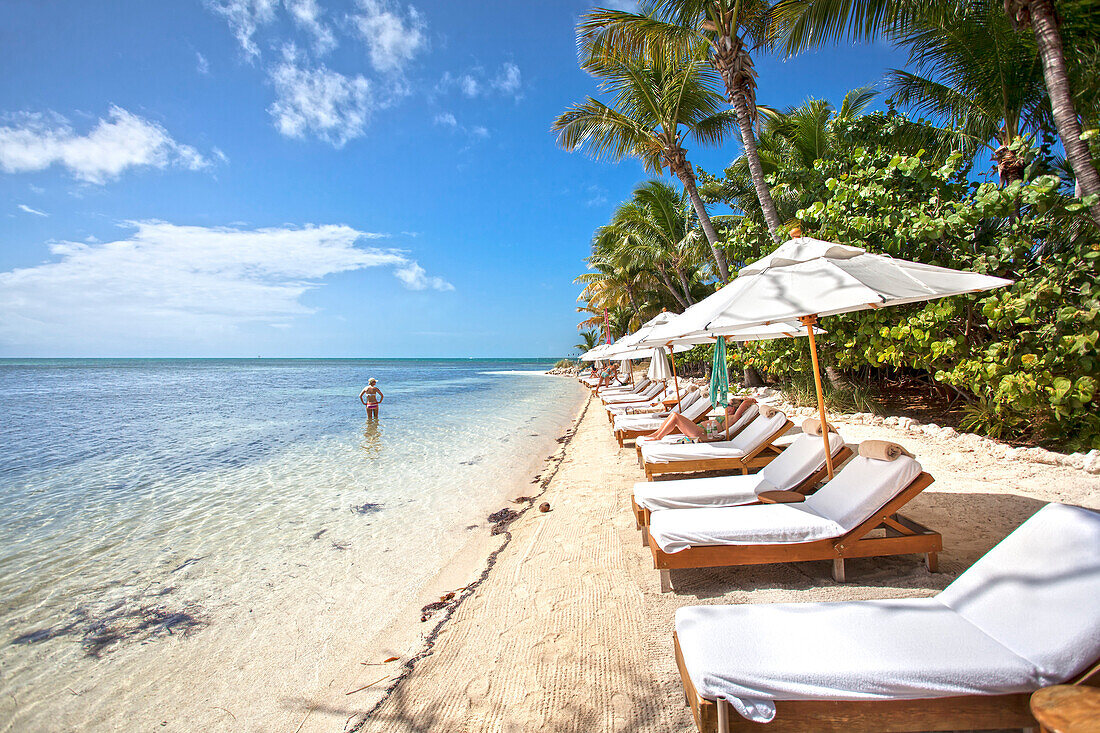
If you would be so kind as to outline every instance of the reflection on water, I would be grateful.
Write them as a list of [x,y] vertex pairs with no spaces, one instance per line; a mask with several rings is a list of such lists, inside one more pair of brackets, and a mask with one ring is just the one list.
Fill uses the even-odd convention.
[[369,412],[364,426],[363,437],[361,445],[367,457],[371,459],[375,459],[381,456],[382,450],[382,443],[383,433],[377,413],[372,416]]

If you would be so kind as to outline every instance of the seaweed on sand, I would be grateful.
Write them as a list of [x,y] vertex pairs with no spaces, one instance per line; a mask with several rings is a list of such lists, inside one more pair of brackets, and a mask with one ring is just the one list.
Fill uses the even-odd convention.
[[506,507],[488,516],[488,521],[492,524],[491,535],[497,535],[505,532],[509,524],[519,518],[520,513]]

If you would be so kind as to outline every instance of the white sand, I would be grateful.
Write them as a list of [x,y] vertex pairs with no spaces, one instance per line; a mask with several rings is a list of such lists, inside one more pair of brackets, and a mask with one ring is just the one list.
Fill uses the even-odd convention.
[[[350,716],[345,728],[369,731],[694,731],[673,659],[671,637],[675,608],[691,604],[793,602],[933,595],[1046,502],[1061,501],[1100,509],[1100,477],[1070,468],[1004,460],[957,448],[959,444],[885,427],[837,424],[850,443],[873,437],[900,442],[914,452],[937,481],[910,505],[906,514],[944,534],[939,573],[929,574],[917,556],[848,561],[848,583],[834,583],[828,562],[672,572],[675,593],[661,594],[649,552],[641,546],[629,507],[632,484],[642,478],[631,444],[619,452],[602,411],[593,405],[582,420],[557,473],[539,500],[551,503],[551,513],[528,512],[512,525],[513,537],[483,581],[442,626],[432,650],[369,717],[362,716],[371,706],[358,699],[338,712]],[[378,677],[377,667],[365,667],[356,682],[364,686]]]

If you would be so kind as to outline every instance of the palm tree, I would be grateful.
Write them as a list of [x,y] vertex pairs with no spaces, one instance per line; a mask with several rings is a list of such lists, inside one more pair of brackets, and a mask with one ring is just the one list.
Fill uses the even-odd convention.
[[692,285],[706,259],[704,240],[698,228],[686,193],[678,193],[664,181],[652,180],[636,186],[631,199],[618,207],[609,224],[599,230],[593,247],[597,251],[613,251],[620,260],[627,259],[634,265],[652,273],[682,311],[695,302]]
[[894,37],[897,42],[909,48],[909,62],[918,73],[895,69],[888,73],[886,82],[898,104],[947,119],[953,126],[981,146],[995,139],[997,147],[990,146],[1003,185],[1022,179],[1026,163],[1016,155],[1013,144],[1027,132],[1037,132],[1049,118],[1039,60],[1032,42],[1014,31],[1001,9],[991,4],[978,4],[941,17],[917,19]]
[[659,56],[665,54],[695,56],[694,48],[700,46],[710,50],[710,62],[722,78],[728,100],[735,110],[744,153],[750,169],[755,193],[773,239],[780,242],[780,220],[760,162],[753,127],[757,117],[756,96],[757,76],[749,47],[767,47],[769,40],[771,2],[764,0],[647,0],[642,4],[645,12],[638,14],[600,8],[593,9],[583,16],[578,31],[582,47],[589,58],[612,55]]
[[[810,47],[844,39],[869,41],[884,36],[891,36],[922,20],[935,22],[945,16],[957,13],[975,1],[951,0],[780,0],[773,12],[775,26],[784,38],[787,53],[794,54]],[[1003,0],[1004,9],[1010,21],[1017,27],[1033,29],[1055,126],[1084,197],[1100,193],[1100,175],[1091,159],[1086,142],[1081,139],[1082,129],[1071,90],[1058,20],[1052,0]],[[1100,202],[1089,207],[1093,220],[1100,226]],[[992,4],[995,0],[980,0],[980,4]]]
[[599,331],[592,329],[580,331],[581,342],[573,346],[583,354],[597,347],[601,342]]
[[560,145],[571,151],[584,146],[594,158],[607,158],[617,161],[628,156],[639,158],[647,172],[661,174],[666,167],[679,178],[691,200],[700,224],[710,245],[717,270],[722,280],[728,280],[729,272],[711,219],[698,193],[695,173],[683,144],[688,135],[703,145],[716,146],[722,143],[736,123],[734,116],[722,108],[722,101],[716,92],[713,69],[701,58],[687,59],[681,63],[669,58],[608,57],[588,60],[586,69],[601,80],[601,87],[613,97],[611,106],[591,97],[567,110],[555,119],[552,129],[558,133]]

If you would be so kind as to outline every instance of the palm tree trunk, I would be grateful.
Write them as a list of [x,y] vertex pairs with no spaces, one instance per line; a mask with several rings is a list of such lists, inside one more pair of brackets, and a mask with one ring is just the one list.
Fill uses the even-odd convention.
[[690,198],[702,229],[710,245],[720,279],[724,282],[729,280],[729,273],[724,254],[718,246],[719,239],[705,206],[697,191],[696,180],[691,163],[686,158],[686,152],[681,148],[675,148],[670,151],[666,149],[665,157],[670,169],[681,181]]
[[778,213],[764,177],[754,134],[751,115],[743,95],[729,90],[729,98],[735,110],[739,124],[744,151],[758,200],[770,233],[776,244],[782,243],[779,233],[780,223]]
[[740,130],[745,155],[758,200],[770,233],[776,244],[780,243],[779,227],[780,223],[776,206],[765,181],[753,129],[753,111],[750,107],[750,101],[755,99],[753,88],[743,88],[745,83],[753,84],[755,77],[752,61],[741,39],[725,31],[714,47],[713,64],[723,79],[730,104],[734,107]]
[[[1062,40],[1057,25],[1051,0],[1031,0],[1028,7],[1030,18],[1043,66],[1045,80],[1052,107],[1055,124],[1070,163],[1079,183],[1082,195],[1100,194],[1100,173],[1093,164],[1086,142],[1080,139],[1082,132],[1080,121],[1075,111],[1069,86],[1063,51]],[[1090,213],[1095,222],[1100,226],[1100,202],[1090,207]]]
[[688,306],[693,305],[695,301],[691,295],[690,290],[690,283],[685,271],[681,268],[676,268],[676,272],[679,280],[685,301]]
[[676,290],[676,289],[668,273],[665,269],[661,268],[658,272],[663,283],[667,289],[681,307],[686,309],[687,304]]

